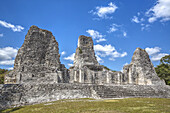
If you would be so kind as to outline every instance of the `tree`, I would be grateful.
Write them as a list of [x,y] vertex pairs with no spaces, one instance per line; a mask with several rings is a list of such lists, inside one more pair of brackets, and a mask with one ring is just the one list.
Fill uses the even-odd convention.
[[4,77],[8,72],[8,70],[4,69],[0,69],[0,84],[4,84]]
[[167,85],[170,85],[170,55],[165,55],[167,56],[162,57],[160,61],[160,65],[158,65],[155,69],[158,75],[161,79],[164,79]]

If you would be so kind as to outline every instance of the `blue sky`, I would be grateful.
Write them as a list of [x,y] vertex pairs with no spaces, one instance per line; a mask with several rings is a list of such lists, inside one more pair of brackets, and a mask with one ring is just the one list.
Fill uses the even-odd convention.
[[137,47],[144,49],[148,52],[152,61],[155,66],[159,64],[159,59],[163,56],[170,54],[170,0],[42,0],[1,0],[0,7],[0,68],[12,69],[17,51],[22,45],[24,41],[27,32],[30,26],[35,25],[40,28],[48,30],[52,32],[59,44],[59,51],[61,55],[61,63],[65,64],[67,68],[73,64],[73,58],[77,45],[78,37],[81,35],[91,36],[93,38],[96,55],[100,64],[104,65],[114,70],[120,71],[124,64],[130,63],[133,53]]

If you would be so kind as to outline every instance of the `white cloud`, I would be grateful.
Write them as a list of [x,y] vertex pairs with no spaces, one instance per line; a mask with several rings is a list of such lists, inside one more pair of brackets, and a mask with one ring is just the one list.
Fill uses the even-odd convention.
[[0,34],[0,37],[3,37],[3,34]]
[[134,16],[131,21],[137,23],[141,22],[139,21],[137,16]]
[[74,61],[74,59],[75,53],[71,54],[70,56],[63,58],[66,60]]
[[166,21],[170,20],[170,0],[158,0],[155,6],[154,6],[147,11],[146,14],[147,15],[149,16],[148,22],[152,23],[156,21],[157,19],[161,19],[161,21]]
[[107,57],[108,55],[109,59],[110,60],[114,61],[115,59],[115,58],[119,57],[123,57],[127,55],[127,53],[125,52],[121,53],[117,52],[118,51],[114,48],[116,47],[113,47],[113,46],[109,44],[110,45],[104,45],[104,46],[97,44],[98,45],[94,45],[94,49],[96,53],[97,56],[103,57]]
[[64,50],[61,54],[61,55],[65,55],[66,53]]
[[10,68],[6,68],[9,70],[13,70],[13,67],[8,67]]
[[149,23],[151,23],[157,20],[156,19],[155,17],[150,17],[148,20]]
[[[94,44],[94,49],[97,53],[99,55],[103,57],[109,55],[111,52],[115,51],[115,47],[111,46],[110,44],[108,45],[103,46],[99,44],[95,45]],[[99,52],[105,53],[104,54],[104,56],[100,53]]]
[[128,65],[127,61],[124,65],[123,63],[122,69],[119,71],[123,72],[123,67],[126,65]]
[[111,57],[110,56],[109,60],[114,61],[115,61],[115,58]]
[[97,59],[98,62],[100,63],[104,63],[103,59],[102,59],[97,55],[95,55]]
[[0,25],[4,27],[12,29],[14,32],[20,32],[25,28],[19,25],[13,25],[4,21],[0,20]]
[[146,52],[151,56],[151,60],[154,61],[158,61],[163,57],[166,55],[169,55],[166,53],[160,53],[161,49],[160,47],[156,47],[152,48],[147,47],[146,49],[145,47]]
[[[136,23],[140,23],[144,21],[144,18],[140,18],[140,20],[137,16],[133,16],[132,20],[131,21]],[[139,15],[138,14],[138,16],[139,16]]]
[[108,6],[103,7],[105,6],[102,6],[98,7],[100,6],[96,7],[96,11],[93,11],[93,10],[89,12],[91,13],[98,16],[98,17],[108,19],[109,18],[108,15],[114,13],[118,7],[114,4],[111,2],[108,4]]
[[127,35],[127,34],[124,30],[122,26],[123,25],[119,25],[114,23],[109,26],[111,26],[107,32],[110,33],[118,31],[122,33],[121,35],[117,35],[120,36],[122,37],[122,36],[126,37]]
[[150,55],[152,55],[156,54],[160,52],[161,48],[157,47],[151,48],[147,47],[146,49],[145,47],[146,52]]
[[[146,23],[144,23],[145,19],[143,18],[138,19],[140,18],[136,16],[134,16],[131,21],[135,23],[140,24],[141,28],[141,31],[145,30],[149,30],[149,27],[150,25]],[[136,14],[139,16],[140,16],[140,14]],[[139,13],[139,12],[138,11],[138,13]]]
[[121,25],[113,24],[112,24],[109,30],[109,31],[106,32],[111,33],[117,31],[120,26]]
[[89,34],[92,38],[96,40],[96,42],[100,42],[105,41],[107,40],[103,37],[106,37],[97,31],[90,29],[86,31],[88,34],[89,32]]
[[142,32],[144,30],[149,30],[149,26],[151,25],[147,24],[141,24],[141,28]]
[[123,63],[123,66],[128,65],[127,61],[124,65]]
[[13,60],[17,54],[17,52],[18,50],[12,47],[6,47],[4,48],[0,48],[0,65],[13,65],[14,64],[14,60]]
[[5,60],[9,60],[15,57],[17,53],[18,50],[14,48],[10,47],[6,47],[4,48],[0,48],[0,61]]
[[14,64],[14,60],[3,60],[5,61],[0,61],[0,65],[13,65]]
[[95,41],[99,43],[100,42],[106,41],[106,39],[105,38],[101,38]]
[[154,61],[158,61],[163,57],[169,54],[164,53],[160,53],[158,54],[157,54],[151,57],[151,60]]
[[71,67],[72,66],[74,65],[72,64],[68,63],[70,64],[66,64]]
[[125,38],[127,35],[127,34],[124,30],[123,35]]

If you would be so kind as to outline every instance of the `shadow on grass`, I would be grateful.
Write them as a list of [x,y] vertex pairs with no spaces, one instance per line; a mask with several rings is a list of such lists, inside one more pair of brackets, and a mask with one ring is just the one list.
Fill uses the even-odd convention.
[[0,110],[0,113],[8,113],[19,110],[20,109],[24,107],[15,107],[17,108],[13,108],[6,110]]

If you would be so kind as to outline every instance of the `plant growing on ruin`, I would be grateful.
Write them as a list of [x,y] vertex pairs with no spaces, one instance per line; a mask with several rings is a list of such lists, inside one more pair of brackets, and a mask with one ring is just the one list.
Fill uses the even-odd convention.
[[82,50],[83,49],[79,48],[79,53],[82,54]]

